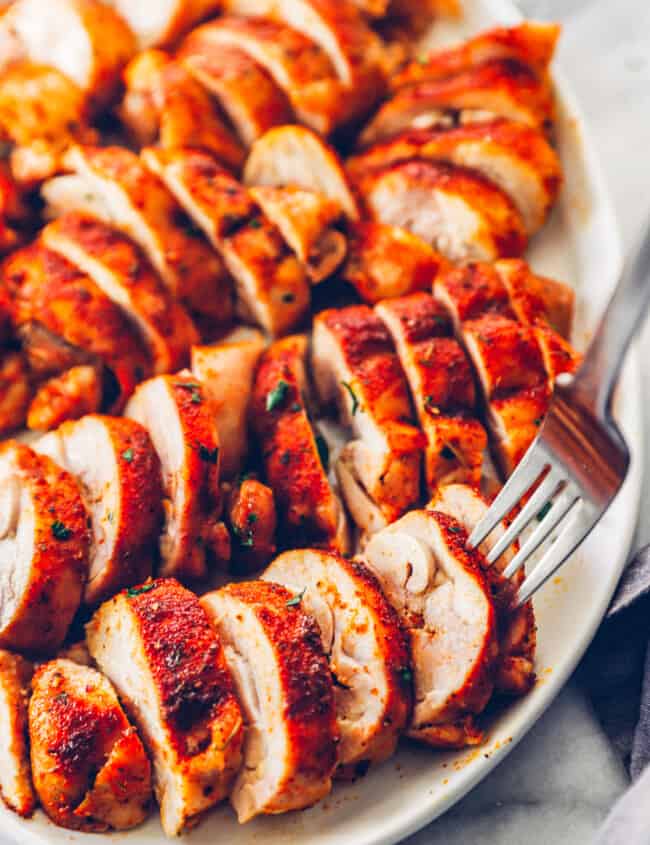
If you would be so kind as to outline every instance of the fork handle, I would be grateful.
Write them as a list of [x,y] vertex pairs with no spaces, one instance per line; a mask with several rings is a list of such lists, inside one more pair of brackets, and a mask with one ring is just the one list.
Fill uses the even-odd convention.
[[567,391],[585,407],[589,409],[600,419],[606,419],[610,417],[612,396],[628,348],[645,317],[650,300],[650,220],[639,245],[631,258],[626,263],[623,273],[599,323],[582,363]]

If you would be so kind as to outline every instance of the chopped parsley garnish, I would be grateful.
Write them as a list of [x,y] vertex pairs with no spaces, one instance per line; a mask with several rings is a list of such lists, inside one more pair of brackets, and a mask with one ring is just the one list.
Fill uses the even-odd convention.
[[539,522],[543,520],[550,510],[552,506],[552,502],[547,502],[539,512],[536,517]]
[[134,457],[134,453],[133,449],[129,447],[125,450],[122,453],[121,457],[128,463],[132,462],[132,461]]
[[329,471],[329,447],[326,440],[322,435],[318,434],[315,438],[315,441],[321,463],[326,473]]
[[252,512],[248,514],[247,519],[247,523],[250,525],[255,523],[258,521],[258,517],[257,513],[253,512]]
[[455,454],[453,450],[448,446],[444,446],[440,453],[441,457],[447,460],[452,460],[455,458]]
[[537,427],[541,426],[543,419],[542,417],[539,417],[534,420],[534,425]]
[[193,404],[198,404],[202,403],[201,386],[198,382],[176,382],[175,387],[188,391],[191,393],[190,399]]
[[412,670],[408,667],[403,667],[399,669],[399,674],[403,682],[407,684],[411,683],[413,679],[413,675]]
[[155,581],[150,581],[136,587],[131,587],[127,589],[126,593],[127,597],[132,598],[150,591],[155,587]]
[[211,449],[203,444],[199,444],[198,450],[199,456],[203,461],[212,464],[216,465],[218,460],[219,452],[219,448],[217,447]]
[[[240,546],[244,548],[252,548],[254,544],[254,538],[251,528],[243,529],[233,524],[232,530],[239,543]],[[250,514],[249,516],[248,522],[250,525]]]
[[360,404],[358,399],[350,383],[345,381],[341,381],[342,386],[346,389],[352,401],[351,414],[353,417],[360,408]]
[[266,401],[266,411],[273,411],[282,405],[286,397],[290,385],[285,380],[280,379],[275,387],[267,394]]
[[51,527],[51,531],[54,537],[58,540],[64,541],[70,538],[72,534],[72,530],[65,526],[63,522],[57,520],[52,523]]
[[249,227],[254,229],[258,229],[262,228],[262,224],[261,220],[255,218],[249,221]]
[[286,601],[286,607],[294,607],[299,606],[306,592],[306,588],[304,588],[300,593],[295,595],[290,599]]

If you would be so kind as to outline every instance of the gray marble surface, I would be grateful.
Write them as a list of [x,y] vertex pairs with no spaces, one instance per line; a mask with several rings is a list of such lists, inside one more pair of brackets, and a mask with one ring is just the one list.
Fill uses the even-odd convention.
[[[513,754],[484,782],[444,817],[408,841],[410,845],[522,845],[580,845],[591,842],[608,809],[628,784],[625,769],[591,709],[579,683],[575,678]],[[558,62],[579,99],[600,158],[615,205],[625,246],[629,249],[645,220],[650,216],[650,4],[645,0],[523,0],[518,4],[530,16],[559,20],[565,25]],[[645,457],[645,485],[636,544],[650,543],[650,521],[644,517],[650,512],[650,449]],[[650,395],[650,328],[647,324],[640,342],[645,391]],[[644,402],[646,430],[650,430],[650,402]]]

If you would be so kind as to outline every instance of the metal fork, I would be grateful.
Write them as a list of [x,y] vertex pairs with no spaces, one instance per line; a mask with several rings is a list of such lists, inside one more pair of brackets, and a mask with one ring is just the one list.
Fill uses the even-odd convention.
[[493,563],[508,549],[530,522],[552,503],[546,513],[504,571],[505,577],[512,577],[557,527],[561,532],[517,590],[516,605],[522,605],[561,567],[597,524],[619,491],[627,474],[630,458],[626,443],[611,415],[612,396],[627,349],[643,320],[650,300],[650,225],[633,257],[628,263],[593,337],[580,369],[568,383],[558,383],[548,412],[535,440],[467,541],[471,548],[477,547],[537,483],[536,489],[488,554],[488,562]]

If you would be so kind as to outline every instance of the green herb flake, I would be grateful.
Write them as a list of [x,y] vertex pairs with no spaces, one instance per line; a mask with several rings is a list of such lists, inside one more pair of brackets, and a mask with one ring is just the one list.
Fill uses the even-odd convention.
[[279,459],[281,464],[285,466],[288,465],[291,459],[291,455],[290,451],[286,451],[284,452],[283,452]]
[[68,540],[72,534],[72,530],[64,525],[64,523],[56,519],[51,525],[51,530],[52,534],[57,540],[64,541]]
[[121,453],[121,457],[128,463],[132,462],[134,457],[134,453],[133,449],[129,447]]
[[266,401],[266,411],[273,411],[282,405],[285,400],[290,385],[285,380],[280,379],[275,387],[267,394]]
[[252,512],[248,514],[247,518],[247,522],[249,525],[254,524],[258,522],[258,517],[257,513],[253,512]]
[[428,64],[429,60],[429,56],[425,53],[421,53],[416,57],[416,61],[421,65],[425,65]]
[[296,413],[302,411],[302,407],[299,402],[295,402],[291,405],[290,409],[291,411]]
[[540,427],[543,421],[543,419],[542,417],[538,417],[533,421],[535,426],[538,427]]
[[306,587],[301,592],[295,595],[290,599],[286,601],[286,605],[289,609],[289,607],[296,607],[300,605],[304,596],[306,592]]
[[126,594],[128,598],[133,598],[137,596],[148,592],[152,590],[157,583],[153,581],[149,581],[139,586],[127,588]]
[[345,381],[341,381],[342,386],[346,389],[352,401],[351,414],[354,417],[360,408],[360,404],[355,392],[350,383]]
[[199,444],[198,450],[199,456],[204,462],[216,465],[218,460],[219,452],[219,448],[217,447],[211,449],[203,444]]
[[255,218],[251,220],[250,219],[249,224],[248,224],[250,228],[255,229],[261,229],[263,224],[261,220]]
[[547,502],[539,512],[537,515],[537,521],[541,522],[546,516],[550,510],[552,506],[552,502]]
[[201,388],[201,384],[197,382],[188,381],[190,382],[175,382],[174,386],[178,388],[190,391],[194,391]]
[[109,510],[106,515],[106,519],[111,525],[114,521],[114,514],[112,510]]
[[461,526],[457,525],[450,525],[448,531],[449,529],[450,533],[457,534],[461,532],[463,530]]
[[325,472],[329,472],[329,447],[325,438],[319,433],[315,438],[315,442],[320,460]]
[[405,684],[410,684],[413,679],[413,675],[412,670],[408,667],[403,667],[398,670],[400,676],[402,680]]
[[447,460],[452,460],[456,457],[454,451],[450,447],[446,445],[440,452],[441,457]]

